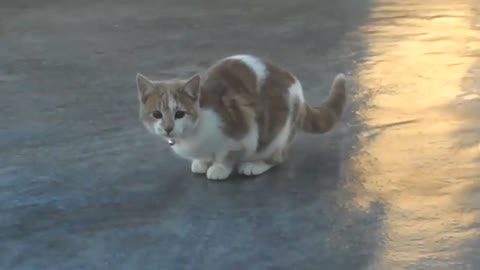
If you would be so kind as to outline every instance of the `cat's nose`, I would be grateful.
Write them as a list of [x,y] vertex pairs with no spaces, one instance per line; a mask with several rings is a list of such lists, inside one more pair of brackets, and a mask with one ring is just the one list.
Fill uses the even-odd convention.
[[165,130],[167,134],[170,134],[173,129],[173,127],[165,127]]

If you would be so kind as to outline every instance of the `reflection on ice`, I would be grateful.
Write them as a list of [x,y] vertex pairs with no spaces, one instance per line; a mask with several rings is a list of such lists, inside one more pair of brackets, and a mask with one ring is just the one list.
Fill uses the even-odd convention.
[[[369,133],[359,134],[363,146],[353,159],[353,166],[362,179],[361,184],[355,188],[360,206],[379,199],[385,204],[384,237],[384,251],[379,257],[380,269],[395,269],[400,266],[428,265],[444,267],[444,261],[454,261],[464,252],[468,252],[466,246],[469,241],[480,237],[476,226],[480,219],[480,190],[475,182],[479,180],[480,126],[478,118],[471,117],[473,112],[480,116],[479,90],[467,83],[480,74],[473,75],[471,70],[479,65],[480,34],[471,24],[479,15],[474,13],[474,3],[467,0],[448,1],[380,0],[372,12],[370,20],[362,29],[368,48],[368,57],[357,73],[361,90],[359,95],[371,97],[364,108],[359,112],[360,119],[370,119],[364,123]],[[404,121],[403,125],[388,125]],[[471,113],[460,113],[468,108]],[[462,148],[456,147],[468,141]],[[468,134],[465,129],[475,130]]]

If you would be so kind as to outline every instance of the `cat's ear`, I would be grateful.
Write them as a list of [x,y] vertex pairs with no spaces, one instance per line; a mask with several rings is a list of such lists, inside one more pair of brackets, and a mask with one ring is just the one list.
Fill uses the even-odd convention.
[[191,97],[195,100],[197,100],[199,96],[200,81],[200,77],[198,74],[193,76],[185,83],[184,87],[184,91]]
[[140,100],[144,103],[148,94],[154,89],[153,83],[145,76],[142,74],[137,72],[136,79],[137,88]]

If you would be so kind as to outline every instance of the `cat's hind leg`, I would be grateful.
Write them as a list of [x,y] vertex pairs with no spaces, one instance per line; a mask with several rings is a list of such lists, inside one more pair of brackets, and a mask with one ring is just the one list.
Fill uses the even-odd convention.
[[284,162],[286,158],[288,151],[288,146],[284,149],[279,149],[274,152],[271,156],[266,159],[257,161],[249,161],[240,163],[237,169],[238,173],[243,175],[250,176],[254,176],[262,174],[274,167]]
[[250,176],[253,176],[262,174],[274,166],[274,164],[270,164],[265,162],[266,161],[256,161],[252,162],[246,162],[239,164],[239,165],[237,170],[239,174]]
[[295,134],[294,128],[290,133],[290,134],[285,143],[284,143],[275,150],[274,150],[272,154],[266,158],[262,160],[254,161],[247,161],[239,164],[237,168],[237,172],[242,175],[253,176],[259,175],[264,173],[272,168],[281,164],[287,159]]

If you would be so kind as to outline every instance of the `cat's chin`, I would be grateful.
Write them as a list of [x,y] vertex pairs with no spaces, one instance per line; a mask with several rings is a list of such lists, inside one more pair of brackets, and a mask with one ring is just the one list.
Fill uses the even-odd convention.
[[175,143],[175,139],[167,139],[168,144],[171,146],[175,145],[176,141]]

